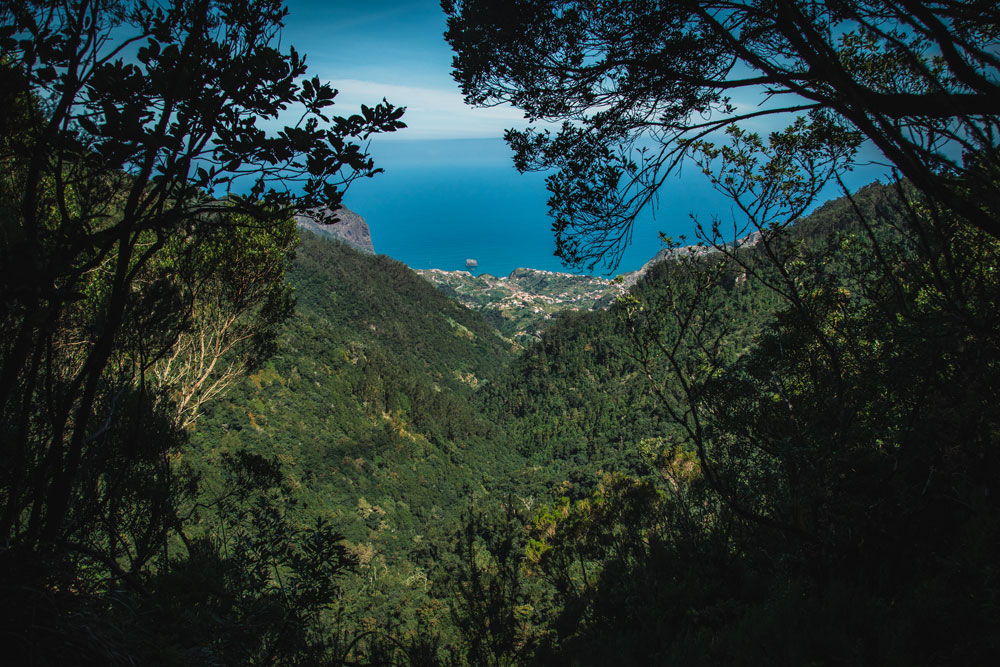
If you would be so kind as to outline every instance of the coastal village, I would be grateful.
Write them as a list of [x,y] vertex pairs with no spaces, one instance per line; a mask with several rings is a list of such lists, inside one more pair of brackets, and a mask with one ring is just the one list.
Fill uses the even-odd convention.
[[420,276],[436,285],[441,292],[455,299],[467,307],[482,312],[502,333],[521,345],[526,345],[539,336],[550,320],[562,311],[594,310],[606,308],[618,298],[622,283],[602,278],[518,267],[504,278],[486,274],[473,275],[470,271],[448,271],[433,269],[416,271]]

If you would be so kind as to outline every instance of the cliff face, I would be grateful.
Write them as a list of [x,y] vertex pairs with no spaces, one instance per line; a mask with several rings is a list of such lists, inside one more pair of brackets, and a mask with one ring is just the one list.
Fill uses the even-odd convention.
[[295,221],[300,228],[310,231],[318,235],[338,239],[363,252],[371,254],[375,253],[369,226],[361,216],[345,207],[341,207],[335,214],[339,221],[332,224],[324,224],[318,221],[319,215],[313,211],[295,215]]

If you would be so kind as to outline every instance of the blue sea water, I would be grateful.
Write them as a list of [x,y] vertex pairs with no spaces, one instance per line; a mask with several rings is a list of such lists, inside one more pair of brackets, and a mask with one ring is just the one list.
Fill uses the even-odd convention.
[[[465,269],[467,258],[478,261],[477,272],[504,276],[519,266],[555,271],[582,272],[563,265],[554,255],[555,243],[546,203],[548,195],[542,173],[519,174],[511,165],[509,150],[501,140],[388,141],[371,149],[377,165],[385,167],[386,173],[352,184],[344,203],[368,221],[376,251],[400,260],[415,269],[437,268],[447,270]],[[640,267],[660,249],[658,231],[674,236],[693,233],[689,212],[702,211],[724,202],[706,184],[678,181],[670,183],[661,197],[661,207],[655,218],[647,216],[637,224],[632,242],[616,272],[632,271]]]
[[[506,275],[519,266],[556,271],[583,272],[565,267],[554,254],[555,244],[546,202],[548,196],[542,173],[519,174],[511,165],[509,149],[501,139],[474,140],[387,141],[371,146],[376,165],[384,167],[387,172],[352,184],[344,203],[368,221],[376,252],[394,257],[415,269],[465,270],[467,258],[478,260],[477,273]],[[657,210],[637,221],[633,237],[620,265],[611,274],[638,269],[660,249],[659,231],[676,239],[683,235],[694,242],[692,215],[709,224],[713,217],[731,219],[730,202],[713,189],[701,173],[691,169],[667,181],[660,192]],[[855,187],[876,178],[871,173],[856,173],[852,178]],[[599,266],[592,273],[604,275],[608,271]]]

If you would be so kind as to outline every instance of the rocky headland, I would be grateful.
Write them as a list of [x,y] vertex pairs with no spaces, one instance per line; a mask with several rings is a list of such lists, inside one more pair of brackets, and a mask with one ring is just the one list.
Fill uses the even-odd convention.
[[371,254],[375,252],[369,227],[364,218],[346,207],[342,207],[334,214],[338,221],[331,223],[323,222],[324,217],[329,216],[328,210],[324,211],[316,210],[294,215],[295,220],[299,228],[308,230],[318,235],[338,239],[363,252]]

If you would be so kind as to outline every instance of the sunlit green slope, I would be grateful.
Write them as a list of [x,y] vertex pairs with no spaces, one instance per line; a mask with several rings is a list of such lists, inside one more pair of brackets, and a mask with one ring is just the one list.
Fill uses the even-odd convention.
[[297,311],[280,339],[277,354],[225,398],[211,405],[197,423],[191,440],[209,474],[223,453],[243,449],[281,461],[284,474],[310,513],[328,517],[345,535],[363,567],[378,563],[413,571],[428,543],[427,532],[447,525],[456,516],[469,492],[488,493],[520,464],[517,453],[494,445],[504,439],[471,406],[469,398],[481,386],[491,382],[512,357],[511,346],[481,316],[446,298],[402,264],[389,258],[363,255],[342,244],[305,233],[289,278],[297,296]]

